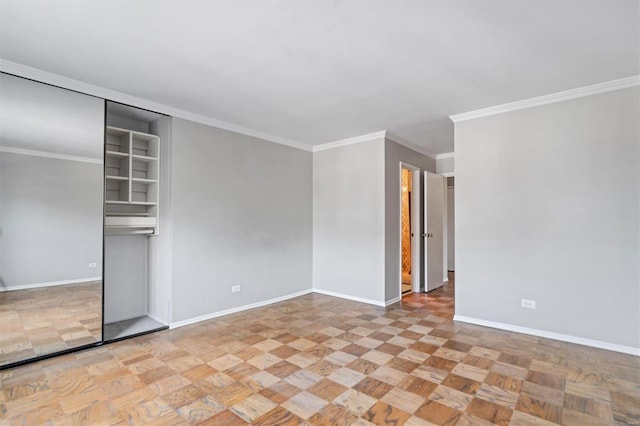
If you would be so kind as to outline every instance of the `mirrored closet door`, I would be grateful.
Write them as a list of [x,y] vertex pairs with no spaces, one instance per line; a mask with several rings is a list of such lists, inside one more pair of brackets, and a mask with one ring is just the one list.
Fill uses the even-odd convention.
[[0,367],[43,356],[101,342],[103,302],[102,267],[103,252],[104,100],[6,74],[0,74]]

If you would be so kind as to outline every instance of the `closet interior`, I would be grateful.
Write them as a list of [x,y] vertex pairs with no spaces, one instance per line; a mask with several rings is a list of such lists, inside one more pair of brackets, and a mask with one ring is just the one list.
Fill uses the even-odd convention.
[[161,155],[164,129],[168,128],[169,117],[153,112],[113,102],[107,101],[106,108],[105,153],[104,282],[104,341],[112,341],[148,332],[167,328],[168,319],[159,313],[150,295],[157,293],[152,269],[157,262],[155,246],[160,233],[160,215]]

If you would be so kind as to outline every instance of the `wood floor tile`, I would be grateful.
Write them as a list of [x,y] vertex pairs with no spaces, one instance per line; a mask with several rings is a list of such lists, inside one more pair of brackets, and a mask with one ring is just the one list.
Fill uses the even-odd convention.
[[411,375],[407,377],[400,383],[398,385],[399,388],[415,394],[425,398],[429,396],[438,386],[437,384]]
[[429,399],[450,407],[460,411],[465,411],[467,407],[473,398],[466,393],[455,390],[446,386],[440,385],[429,395]]
[[162,398],[171,406],[176,409],[188,404],[202,397],[205,393],[199,388],[194,385],[189,385],[181,388],[173,392],[163,395]]
[[347,390],[348,388],[327,378],[324,378],[307,389],[307,391],[328,401],[332,401]]
[[474,394],[480,387],[482,383],[464,377],[458,376],[456,374],[450,373],[445,379],[442,383],[442,385],[468,394]]
[[415,413],[414,415],[430,422],[434,424],[446,426],[455,425],[461,417],[462,412],[432,400],[427,400],[427,402],[420,407]]
[[330,374],[327,378],[346,387],[351,387],[355,385],[365,378],[365,375],[355,371],[344,367],[337,370]]
[[329,404],[308,419],[308,423],[312,425],[342,426],[349,426],[358,419],[354,414],[343,408],[332,404]]
[[565,408],[564,407],[562,415],[562,425],[585,426],[602,426],[609,425],[613,424],[613,419],[607,420],[592,416],[582,413]]
[[248,423],[241,419],[229,410],[224,410],[198,423],[199,426],[244,426]]
[[633,424],[633,422],[640,423],[640,397],[638,394],[632,395],[620,392],[611,392],[611,406],[614,418],[617,421],[625,423]]
[[513,412],[510,424],[510,426],[557,426],[557,423],[551,422],[535,416],[534,416],[517,410]]
[[231,411],[239,417],[250,423],[277,407],[279,405],[260,395],[254,394],[239,402],[231,407]]
[[408,375],[408,374],[392,368],[386,366],[382,366],[369,375],[393,386],[397,385],[405,379]]
[[483,384],[480,388],[476,393],[475,396],[482,399],[501,405],[514,409],[519,399],[519,394],[517,393],[508,391],[496,386],[491,385]]
[[516,406],[516,410],[559,424],[561,422],[562,414],[562,407],[551,404],[547,402],[530,397],[526,395],[521,395],[519,400]]
[[512,413],[512,410],[508,408],[491,402],[476,398],[471,402],[466,411],[468,413],[479,418],[484,419],[494,424],[503,425],[508,425],[510,421]]
[[398,388],[394,388],[386,393],[380,400],[385,402],[407,413],[412,414],[427,400],[425,398]]
[[393,406],[382,401],[379,401],[361,416],[366,420],[377,425],[403,425],[411,416],[407,413]]
[[345,408],[357,416],[360,416],[369,410],[369,408],[375,404],[377,400],[374,398],[353,389],[349,389],[336,398],[333,402],[336,405]]
[[261,395],[266,397],[278,404],[280,404],[294,396],[303,390],[296,387],[285,382],[277,382],[267,388],[266,388],[259,392]]
[[304,391],[297,394],[287,401],[281,404],[283,408],[284,408],[303,419],[307,419],[327,405],[327,401],[316,396],[308,392]]

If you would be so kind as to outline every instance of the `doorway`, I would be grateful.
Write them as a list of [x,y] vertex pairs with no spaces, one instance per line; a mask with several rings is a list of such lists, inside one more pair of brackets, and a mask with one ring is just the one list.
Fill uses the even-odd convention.
[[399,279],[400,285],[400,294],[403,296],[410,293],[420,291],[420,242],[419,238],[420,232],[420,168],[401,162],[400,165],[400,239],[400,275]]

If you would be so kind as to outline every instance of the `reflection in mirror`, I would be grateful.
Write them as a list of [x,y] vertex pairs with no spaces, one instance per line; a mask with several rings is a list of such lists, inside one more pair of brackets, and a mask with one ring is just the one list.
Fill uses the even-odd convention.
[[103,150],[104,136],[104,100],[9,75],[0,73],[0,366],[102,341]]

